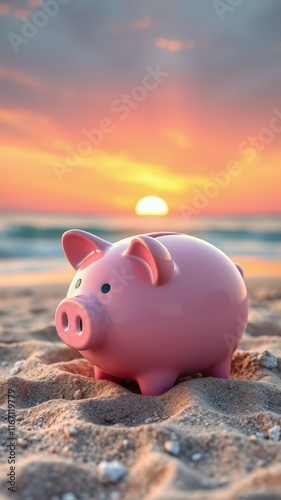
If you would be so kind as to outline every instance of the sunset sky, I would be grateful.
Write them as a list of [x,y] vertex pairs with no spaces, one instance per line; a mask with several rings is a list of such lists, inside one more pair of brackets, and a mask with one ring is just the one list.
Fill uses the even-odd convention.
[[166,200],[172,214],[180,214],[182,210],[196,210],[203,214],[271,213],[281,212],[281,2],[277,0],[245,0],[235,7],[230,7],[231,2],[206,0],[44,0],[45,9],[35,0],[12,0],[0,3],[0,72],[1,210],[19,210],[73,212],[100,214],[132,214],[138,200],[144,196],[156,195]]

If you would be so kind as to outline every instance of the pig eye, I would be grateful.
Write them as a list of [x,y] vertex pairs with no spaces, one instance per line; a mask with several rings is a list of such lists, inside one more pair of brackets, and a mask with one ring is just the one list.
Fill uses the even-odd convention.
[[76,290],[78,287],[79,289],[80,284],[81,286],[82,280],[80,279],[79,278],[75,285]]
[[107,283],[106,283],[102,285],[101,288],[101,292],[105,294],[106,294],[110,291],[111,287],[111,285]]

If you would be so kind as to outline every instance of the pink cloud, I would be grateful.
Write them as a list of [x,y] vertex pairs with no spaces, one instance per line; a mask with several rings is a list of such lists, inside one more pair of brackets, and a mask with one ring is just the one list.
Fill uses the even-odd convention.
[[45,87],[45,86],[44,82],[37,78],[33,77],[30,76],[20,71],[13,69],[8,68],[4,66],[0,66],[0,78],[9,80],[25,86],[31,88],[41,88]]
[[11,6],[7,3],[1,2],[0,5],[0,16],[10,16],[18,18],[26,17],[30,17],[33,13],[33,12],[40,4],[40,0],[30,0],[23,2],[24,1],[13,2],[17,5]]
[[184,40],[174,39],[158,38],[156,41],[156,45],[158,48],[165,49],[171,52],[177,52],[181,50],[186,50],[191,51],[195,49],[196,45],[195,41],[191,39],[186,39]]
[[144,17],[131,23],[131,28],[135,30],[140,30],[147,29],[152,23],[152,18],[150,17]]

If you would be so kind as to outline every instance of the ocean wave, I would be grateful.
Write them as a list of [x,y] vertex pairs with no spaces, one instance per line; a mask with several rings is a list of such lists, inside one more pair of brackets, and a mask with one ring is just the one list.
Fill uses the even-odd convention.
[[[211,236],[219,239],[250,240],[257,240],[281,242],[281,228],[276,230],[268,229],[264,227],[260,229],[252,229],[237,227],[230,228],[228,227],[202,227],[191,227],[188,231],[182,227],[182,232],[196,236],[207,238]],[[58,227],[41,227],[34,225],[10,225],[0,231],[0,239],[2,240],[7,238],[12,239],[55,240],[60,239],[63,233],[70,228],[66,226]],[[79,228],[110,241],[116,241],[132,234],[131,229],[108,228],[104,228],[93,226],[84,226]]]
[[[250,255],[276,259],[281,257],[281,216],[213,217],[190,218],[187,222],[184,218],[168,219],[156,219],[154,224],[151,218],[147,219],[143,218],[134,220],[117,217],[91,217],[71,216],[29,215],[13,214],[2,217],[0,224],[0,258],[3,262],[19,259],[42,259],[42,267],[44,260],[55,258],[65,259],[61,246],[61,236],[68,229],[77,227],[94,234],[110,242],[114,242],[134,234],[156,231],[160,229],[160,224],[166,223],[167,227],[161,226],[162,230],[183,232],[206,240],[213,244],[229,255]],[[149,221],[150,227],[146,227]]]
[[206,231],[201,232],[207,240],[209,236],[216,238],[226,239],[241,240],[253,240],[260,241],[260,240],[264,241],[281,242],[281,231],[277,230],[277,231],[263,229],[259,231],[260,230],[236,229],[225,229],[211,228],[213,229]]
[[[66,226],[62,227],[41,227],[33,225],[11,225],[2,230],[0,234],[1,238],[7,237],[17,239],[17,238],[34,239],[57,239],[61,238],[62,234],[70,228]],[[89,226],[85,226],[81,229],[97,235],[100,237],[108,237],[113,238],[116,236],[119,240],[119,236],[124,234],[129,235],[130,233],[127,234],[124,230],[113,229],[102,229],[99,227]]]

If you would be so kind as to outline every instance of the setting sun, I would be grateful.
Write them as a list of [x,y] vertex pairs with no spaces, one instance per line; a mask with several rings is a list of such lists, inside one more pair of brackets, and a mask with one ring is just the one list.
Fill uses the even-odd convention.
[[137,204],[136,203],[135,211],[137,215],[167,215],[169,211],[168,205],[167,204],[162,198],[154,196],[146,196],[139,200]]

